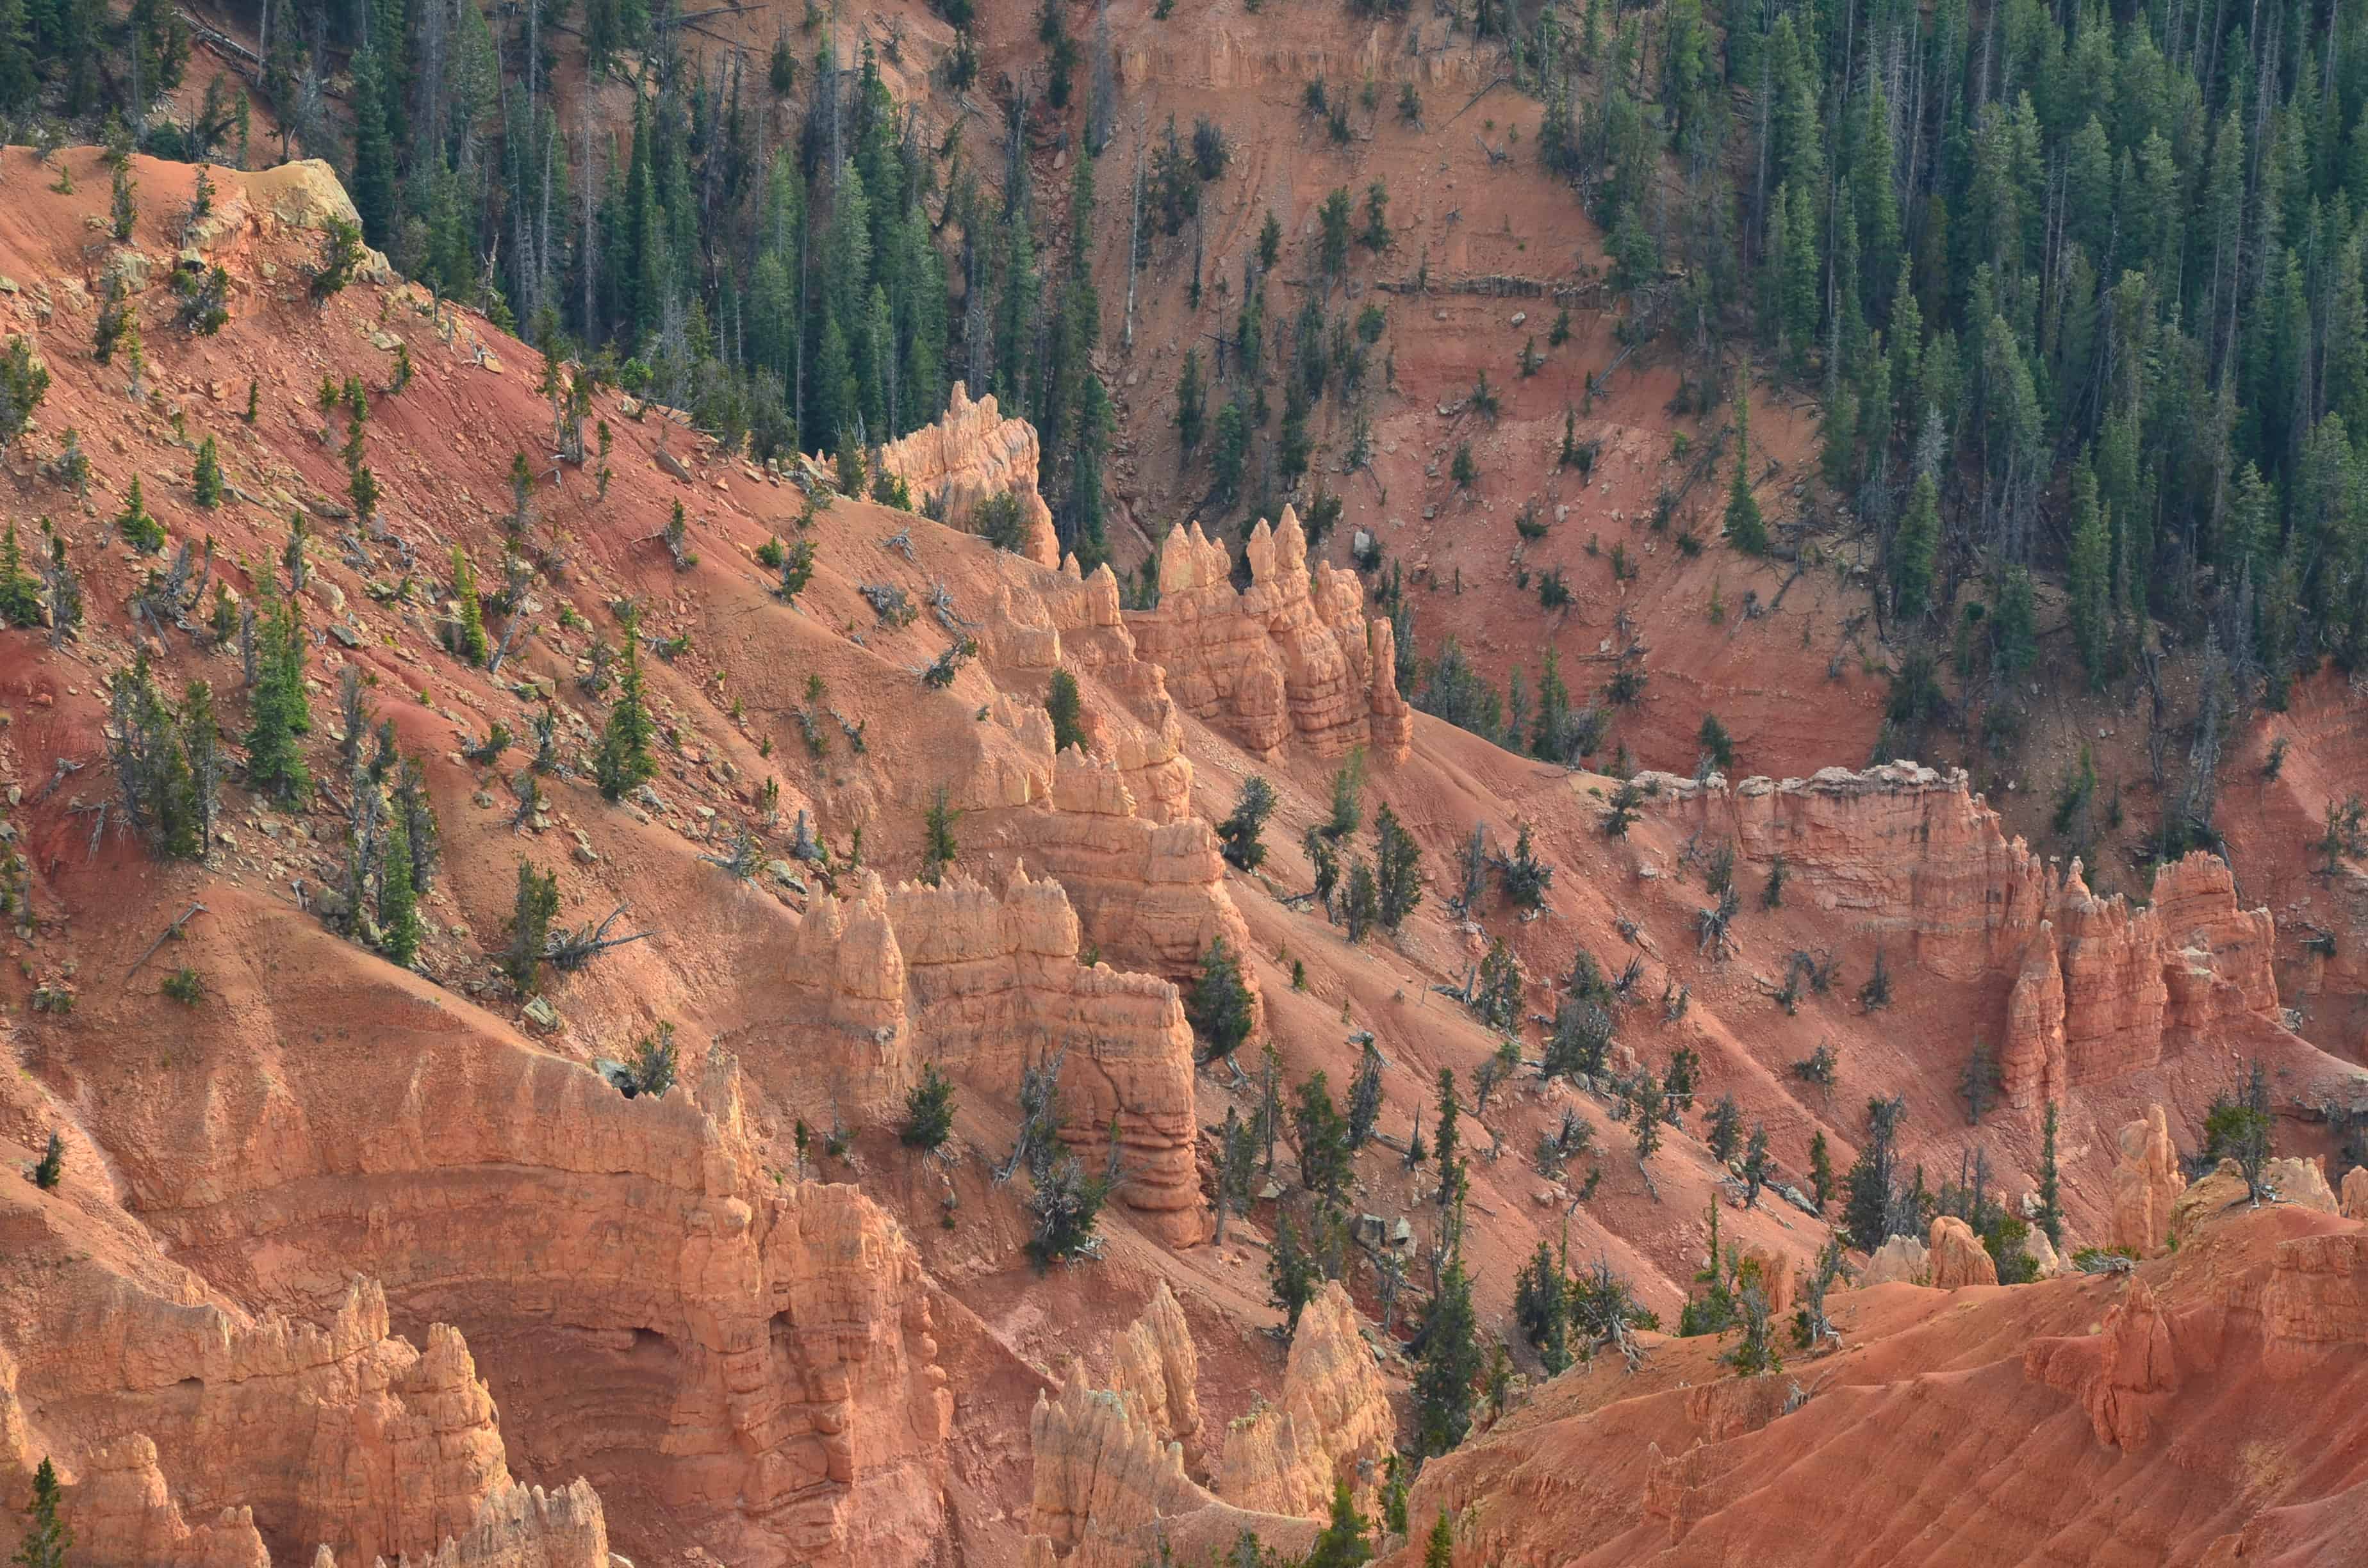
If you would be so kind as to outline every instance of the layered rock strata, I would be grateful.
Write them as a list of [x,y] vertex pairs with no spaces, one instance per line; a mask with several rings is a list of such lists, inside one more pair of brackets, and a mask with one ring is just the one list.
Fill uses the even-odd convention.
[[2272,967],[2274,927],[2268,911],[2241,909],[2226,863],[2200,852],[2158,869],[2147,905],[2090,892],[2078,858],[2058,873],[2017,839],[2008,840],[1994,812],[1968,790],[1966,776],[1900,761],[1860,772],[1830,767],[1807,779],[1689,780],[1660,773],[1638,778],[1675,818],[1733,837],[1741,857],[1763,869],[1780,854],[1803,893],[1827,911],[1850,916],[1893,955],[1952,982],[2009,977],[2006,1032],[1997,1058],[2006,1099],[2023,1110],[2163,1062],[2199,1036],[2283,1034]]
[[604,1511],[586,1482],[549,1494],[513,1482],[491,1393],[458,1331],[432,1324],[424,1351],[390,1333],[387,1296],[376,1284],[357,1278],[324,1326],[270,1314],[256,1320],[209,1301],[165,1298],[77,1251],[53,1257],[46,1289],[23,1299],[3,1331],[17,1351],[0,1346],[0,1493],[15,1504],[35,1463],[48,1458],[66,1483],[64,1515],[75,1536],[74,1561],[93,1568],[260,1568],[271,1562],[432,1560],[462,1568],[609,1568]]
[[1008,1100],[1027,1066],[1063,1053],[1061,1137],[1090,1165],[1099,1166],[1116,1117],[1124,1177],[1116,1196],[1168,1244],[1198,1242],[1208,1230],[1194,1161],[1194,1086],[1192,1041],[1177,988],[1163,978],[1079,962],[1083,937],[1076,911],[1062,884],[1018,870],[999,895],[959,875],[937,888],[905,884],[890,891],[871,872],[844,901],[825,893],[814,898],[793,942],[790,978],[809,1005],[752,1063],[778,1101],[816,1110],[822,1095],[837,1093],[842,1112],[871,1119],[894,1114],[925,1062],[996,1100]]

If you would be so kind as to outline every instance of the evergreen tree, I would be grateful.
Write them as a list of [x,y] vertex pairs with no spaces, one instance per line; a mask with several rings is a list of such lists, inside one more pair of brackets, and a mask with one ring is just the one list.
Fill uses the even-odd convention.
[[548,949],[551,926],[558,913],[560,903],[555,873],[539,871],[529,861],[520,858],[512,913],[507,924],[508,937],[502,966],[517,995],[527,997],[538,990],[541,968]]
[[41,611],[41,583],[38,576],[25,567],[22,549],[15,521],[6,523],[5,536],[0,536],[0,623],[21,628],[39,624]]
[[1633,1091],[1635,1152],[1640,1163],[1649,1161],[1661,1144],[1663,1114],[1668,1102],[1660,1081],[1649,1069],[1641,1073]]
[[245,736],[248,785],[286,810],[299,809],[311,798],[312,781],[298,739],[311,729],[309,709],[304,690],[304,636],[296,599],[273,597],[258,618],[256,635],[256,673],[252,693],[250,725]]
[[68,1551],[73,1543],[72,1532],[60,1517],[61,1489],[51,1460],[45,1456],[35,1471],[27,1529],[11,1562],[17,1568],[66,1568]]
[[1045,702],[1047,711],[1052,721],[1056,755],[1073,745],[1085,749],[1087,740],[1080,691],[1076,679],[1065,670],[1056,669],[1052,676]]
[[200,442],[193,474],[193,500],[200,508],[212,509],[219,506],[223,494],[223,482],[215,438],[209,435]]
[[933,887],[940,885],[944,870],[955,861],[959,850],[951,829],[963,812],[950,807],[947,789],[940,784],[933,792],[931,802],[925,816],[923,861],[920,879],[925,884]]
[[2039,1209],[2036,1222],[2053,1245],[2062,1246],[2062,1213],[2060,1200],[2060,1181],[2057,1158],[2058,1106],[2051,1099],[2046,1108],[2043,1126],[2043,1142],[2037,1187]]
[[[1197,349],[1187,349],[1177,393],[1178,405],[1175,422],[1178,436],[1180,460],[1188,464],[1203,437],[1205,423],[1205,392]],[[10,0],[0,0],[1,5]]]
[[413,858],[407,819],[400,811],[390,813],[379,884],[377,915],[381,950],[393,962],[407,968],[416,958],[424,934],[413,877]]
[[1215,827],[1224,859],[1240,870],[1254,870],[1263,864],[1266,852],[1259,836],[1264,824],[1275,807],[1277,799],[1271,787],[1262,776],[1253,775],[1246,781],[1234,812]]
[[1741,1132],[1740,1108],[1731,1095],[1725,1095],[1713,1105],[1706,1121],[1704,1132],[1705,1142],[1713,1158],[1723,1165],[1735,1158],[1738,1150]]
[[1285,1314],[1286,1335],[1294,1334],[1302,1313],[1321,1287],[1321,1274],[1304,1249],[1287,1208],[1279,1212],[1269,1260],[1270,1302]]
[[1373,1558],[1371,1538],[1372,1522],[1357,1510],[1347,1477],[1335,1479],[1328,1520],[1313,1542],[1307,1555],[1302,1560],[1301,1568],[1358,1568]]
[[2070,619],[2075,642],[2092,687],[2100,687],[2105,676],[2111,631],[2110,553],[2107,522],[2099,506],[2096,476],[2085,460],[2074,469],[2070,553],[2067,584]]
[[1416,1413],[1415,1453],[1423,1460],[1445,1454],[1461,1443],[1469,1431],[1474,1401],[1474,1387],[1483,1367],[1469,1278],[1460,1251],[1450,1259],[1417,1335],[1419,1364],[1413,1388]]
[[129,156],[114,162],[111,185],[110,227],[113,238],[120,243],[130,241],[132,236],[136,210],[132,199],[137,182],[131,176]]
[[[1453,1532],[1449,1511],[1442,1506],[1439,1510],[1434,1525],[1426,1539],[1421,1568],[1453,1568]],[[1588,16],[1594,15],[1591,7]]]
[[1254,999],[1239,971],[1238,963],[1223,937],[1218,937],[1202,956],[1201,972],[1187,1000],[1186,1014],[1197,1038],[1204,1043],[1203,1064],[1227,1059],[1247,1040],[1254,1024]]
[[1422,893],[1419,849],[1412,835],[1405,830],[1390,807],[1384,803],[1377,815],[1376,887],[1380,922],[1386,930],[1395,934],[1407,915],[1420,903]]
[[1301,1085],[1292,1115],[1294,1139],[1297,1145],[1303,1186],[1337,1203],[1350,1176],[1352,1168],[1347,1120],[1338,1110],[1330,1096],[1325,1074],[1319,1068]]
[[1813,1134],[1809,1147],[1809,1155],[1812,1195],[1821,1214],[1836,1190],[1828,1145],[1823,1132],[1820,1129]]
[[650,748],[656,731],[645,702],[641,662],[638,612],[626,614],[620,626],[622,647],[618,695],[606,722],[594,761],[596,779],[603,798],[614,804],[655,777],[658,767]]
[[1902,1211],[1897,1174],[1896,1138],[1905,1112],[1904,1099],[1871,1100],[1868,1108],[1868,1131],[1859,1156],[1844,1180],[1844,1230],[1857,1249],[1873,1253],[1889,1235],[1914,1231],[1916,1215]]
[[953,1085],[934,1062],[924,1065],[920,1081],[907,1093],[905,1114],[899,1137],[906,1146],[931,1153],[941,1147],[951,1133],[954,1110]]
[[135,472],[128,487],[124,506],[115,520],[116,530],[136,550],[143,553],[154,554],[162,551],[166,537],[163,525],[145,510],[141,477]]
[[1383,1059],[1370,1036],[1363,1042],[1358,1070],[1351,1082],[1347,1112],[1347,1135],[1350,1152],[1361,1148],[1372,1136],[1382,1105],[1383,1094],[1382,1075]]
[[1893,538],[1889,556],[1889,573],[1897,612],[1905,620],[1920,617],[1928,608],[1934,579],[1941,528],[1938,483],[1931,472],[1920,472],[1916,477],[1907,512]]
[[1441,1210],[1452,1210],[1463,1194],[1463,1174],[1461,1157],[1458,1115],[1459,1109],[1455,1078],[1452,1069],[1442,1067],[1438,1074],[1436,1108],[1438,1119],[1433,1143],[1439,1172],[1438,1199]]
[[482,606],[472,563],[462,547],[456,542],[451,552],[452,573],[451,595],[458,610],[449,642],[451,651],[472,667],[484,665],[491,649],[484,625]]
[[1737,450],[1725,517],[1725,533],[1736,548],[1752,555],[1766,555],[1769,546],[1768,535],[1749,478],[1748,387],[1738,385],[1736,402],[1736,428]]

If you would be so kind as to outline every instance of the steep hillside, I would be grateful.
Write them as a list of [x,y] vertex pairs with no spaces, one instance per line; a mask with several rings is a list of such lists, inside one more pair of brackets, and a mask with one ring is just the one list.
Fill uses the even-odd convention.
[[[62,540],[82,619],[52,585],[0,640],[14,967],[0,986],[19,1072],[0,1077],[0,1141],[31,1171],[57,1135],[56,1183],[8,1182],[0,1296],[0,1494],[17,1509],[47,1458],[87,1562],[422,1560],[600,1568],[609,1549],[640,1562],[1127,1562],[1172,1517],[1218,1545],[1245,1523],[1284,1546],[1312,1534],[1330,1484],[1413,1437],[1411,1335],[1455,1228],[1483,1333],[1540,1368],[1508,1318],[1517,1272],[1542,1243],[1613,1269],[1672,1327],[1702,1268],[1707,1222],[1783,1280],[1824,1248],[1837,1210],[1806,1196],[1812,1137],[1849,1166],[1873,1096],[1906,1097],[1899,1156],[1942,1182],[1977,1145],[2009,1203],[2039,1180],[2044,1109],[2056,1104],[2066,1243],[2157,1248],[2169,1148],[2131,1155],[2123,1131],[2158,1102],[2186,1147],[2243,1060],[2262,1063],[2283,1153],[2323,1153],[2315,1109],[2357,1077],[2286,1023],[2277,926],[2208,856],[2165,867],[2147,902],[2102,897],[2012,837],[1964,776],[1910,765],[1759,778],[1655,774],[1629,781],[1519,756],[1407,707],[1391,623],[1284,509],[1231,551],[1188,528],[1162,534],[1149,597],[1042,549],[1039,435],[966,394],[883,457],[919,512],[838,493],[820,462],[753,462],[359,255],[342,289],[315,283],[351,204],[322,165],[210,171],[211,210],[191,219],[199,170],[137,156],[130,241],[116,243],[102,154],[0,150],[0,338],[21,338],[50,381],[7,459],[8,507],[28,571]],[[1258,1109],[1266,1044],[1287,1105],[1320,1069],[1343,1103],[1370,1043],[1382,1063],[1374,1140],[1355,1153],[1336,1217],[1360,1235],[1285,1348],[1269,1277],[1281,1226],[1326,1224],[1286,1123],[1217,1242],[1219,1129]],[[1428,889],[1395,929],[1348,934],[1308,892],[1343,768],[1365,781],[1343,861],[1370,862],[1385,806],[1412,836]],[[1204,1062],[1186,1002],[1217,943],[1241,960],[1252,1031],[1232,1062]],[[1116,1183],[1091,1245],[1042,1267],[1044,1196],[1108,1170]],[[1765,1131],[1776,1185],[1753,1197],[1702,1141],[1718,1098]],[[1461,902],[1473,828],[1502,857],[1524,825],[1552,880],[1525,909],[1493,871]],[[1418,1124],[1436,1144],[1440,1072],[1453,1073],[1469,1194],[1442,1212],[1439,1164],[1403,1158]],[[1216,831],[1255,773],[1278,797],[1256,870],[1228,864]],[[1603,1010],[1603,1060],[1549,1078],[1537,1069],[1574,999]],[[1642,1156],[1632,1110],[1688,1050],[1700,1062],[1691,1096]],[[219,812],[176,841],[200,787],[139,783],[174,743],[218,777]],[[951,1087],[951,1134],[927,1153],[899,1136],[938,1074]],[[1498,938],[1523,967],[1493,1023],[1466,996]],[[620,756],[639,678],[654,773],[601,793]],[[1988,1113],[1969,1127],[1956,1090],[1978,1039],[1998,1068]],[[224,324],[209,335],[180,324],[219,266]],[[978,537],[999,494],[1024,524],[1014,551]],[[1571,1119],[1590,1136],[1549,1176],[1539,1152]],[[1023,1113],[1030,1073],[1058,1064],[1056,1105]],[[1839,1064],[1823,1085],[1794,1071],[1826,1043]],[[1581,950],[1600,982],[1565,994]]]

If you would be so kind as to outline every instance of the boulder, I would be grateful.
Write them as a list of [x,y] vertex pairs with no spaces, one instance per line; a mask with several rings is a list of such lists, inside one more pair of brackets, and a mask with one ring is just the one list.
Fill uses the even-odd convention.
[[1908,1283],[1921,1286],[1932,1283],[1929,1246],[1925,1243],[1906,1235],[1890,1237],[1876,1249],[1856,1281],[1861,1289],[1888,1283]]
[[1928,1242],[1931,1283],[1937,1289],[1951,1290],[1975,1285],[1996,1286],[1998,1282],[1995,1262],[1966,1221],[1952,1215],[1940,1215],[1932,1221]]

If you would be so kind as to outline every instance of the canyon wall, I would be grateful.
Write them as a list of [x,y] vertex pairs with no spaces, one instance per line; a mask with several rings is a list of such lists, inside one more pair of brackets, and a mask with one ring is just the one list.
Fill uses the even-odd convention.
[[1927,970],[1949,981],[2007,981],[2007,1030],[1996,1055],[2007,1101],[2026,1110],[2063,1097],[2066,1091],[2152,1067],[2206,1036],[2221,1046],[2284,1035],[2272,966],[2274,926],[2267,910],[2241,908],[2230,868],[2202,851],[2157,869],[2149,903],[2091,892],[2077,858],[2059,871],[2003,833],[1998,815],[1968,790],[1966,776],[1900,761],[1860,772],[1830,767],[1807,779],[1694,782],[1661,773],[1638,777],[1678,824],[1731,836],[1758,877],[1781,855],[1787,869],[1787,892],[1847,919],[1887,950],[1894,964]]
[[493,1399],[460,1332],[441,1323],[427,1327],[425,1350],[391,1333],[387,1296],[376,1283],[355,1278],[322,1325],[272,1313],[255,1318],[212,1298],[198,1279],[154,1257],[100,1261],[120,1250],[65,1199],[27,1191],[0,1216],[16,1266],[39,1270],[40,1289],[9,1290],[0,1319],[0,1492],[12,1532],[34,1467],[47,1458],[64,1483],[64,1517],[75,1535],[74,1561],[95,1568],[256,1568],[271,1560],[313,1562],[317,1551],[359,1562],[415,1555],[476,1568],[533,1563],[549,1568],[609,1568],[606,1528],[599,1498],[585,1481],[549,1494],[514,1483]]
[[[384,1289],[338,1311],[343,1327],[317,1341],[289,1330],[292,1368],[361,1347],[356,1371],[436,1415],[389,1471],[409,1540],[382,1525],[361,1555],[428,1549],[472,1523],[468,1508],[501,1477],[487,1411],[495,1399],[509,1426],[534,1433],[534,1471],[643,1498],[644,1528],[659,1519],[730,1561],[786,1552],[821,1563],[896,1562],[943,1528],[939,1475],[953,1408],[937,1361],[927,1283],[913,1248],[887,1214],[851,1187],[778,1179],[762,1164],[731,1052],[689,1048],[673,1092],[627,1101],[598,1073],[518,1042],[506,1027],[416,978],[369,973],[315,950],[337,940],[290,911],[248,909],[231,889],[214,894],[217,922],[260,920],[249,951],[279,955],[268,1001],[245,990],[234,1031],[180,1043],[181,1087],[100,1127],[137,1219],[216,1290],[302,1314],[344,1300],[348,1270],[366,1269]],[[121,1392],[139,1383],[120,1356],[90,1373],[91,1415],[74,1425],[108,1438],[154,1424]],[[288,1506],[374,1508],[357,1460],[341,1460],[335,1484],[300,1487]],[[97,1052],[84,1060],[103,1096],[138,1060]],[[427,1346],[413,1364],[372,1336],[388,1319]],[[472,1477],[467,1486],[422,1487],[429,1455]],[[176,1488],[179,1449],[169,1433],[152,1430]],[[367,1017],[368,1028],[324,1029],[316,1020]]]

